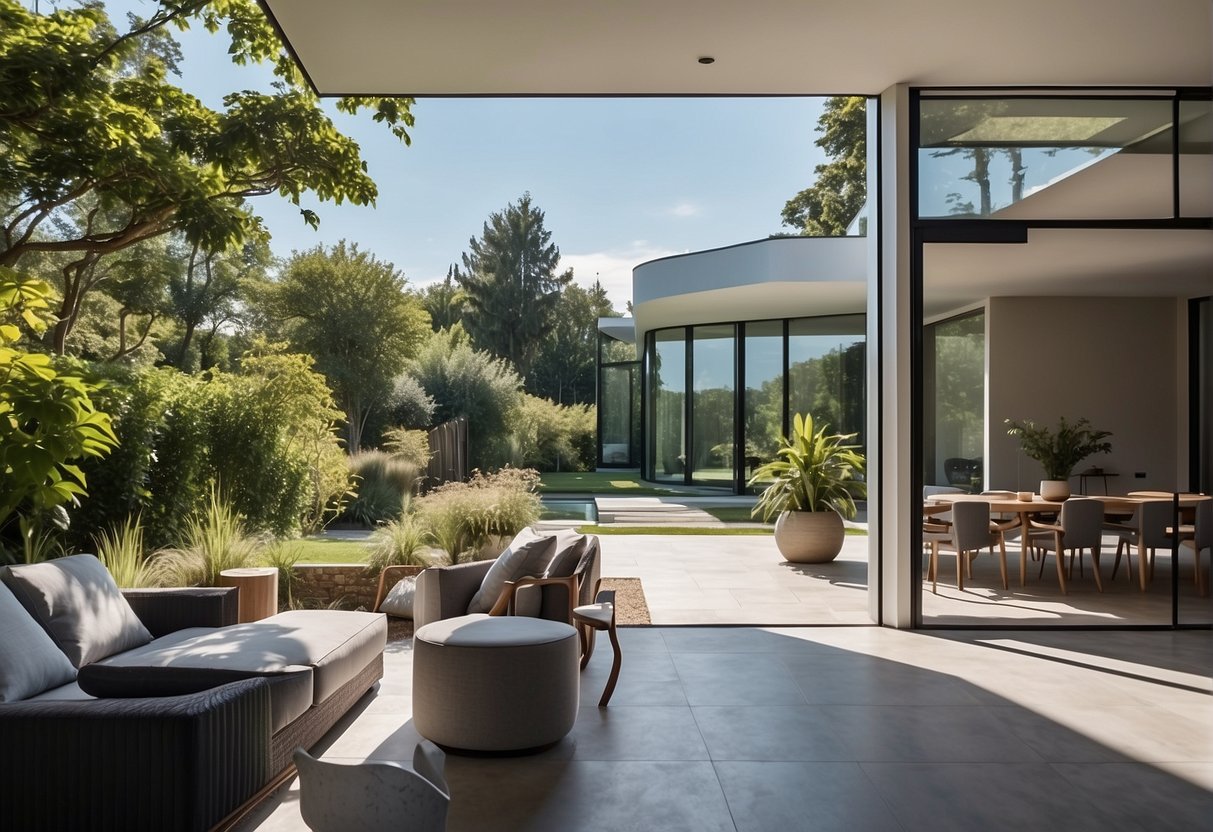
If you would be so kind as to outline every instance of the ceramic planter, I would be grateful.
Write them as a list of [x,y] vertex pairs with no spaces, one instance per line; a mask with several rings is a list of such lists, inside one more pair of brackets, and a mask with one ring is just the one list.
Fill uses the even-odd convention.
[[833,510],[815,512],[799,511],[784,511],[776,521],[774,535],[777,548],[787,561],[798,563],[824,563],[834,560],[841,551],[845,534],[842,518]]
[[1061,502],[1069,498],[1071,492],[1068,480],[1042,480],[1040,484],[1040,492],[1041,496],[1044,500]]

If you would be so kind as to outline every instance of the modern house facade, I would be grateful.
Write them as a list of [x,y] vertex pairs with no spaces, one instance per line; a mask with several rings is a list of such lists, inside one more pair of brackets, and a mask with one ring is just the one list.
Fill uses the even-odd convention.
[[[756,420],[764,392],[781,403],[770,424],[786,417],[795,388],[794,334],[831,318],[864,348],[865,421],[861,428],[869,458],[869,598],[872,621],[897,628],[930,624],[922,593],[922,486],[946,481],[966,459],[970,487],[1031,488],[1041,474],[1002,430],[1003,419],[1087,417],[1117,435],[1113,456],[1097,462],[1116,474],[1113,489],[1213,490],[1213,126],[1213,7],[1205,0],[1176,0],[1163,8],[1143,0],[1022,0],[998,20],[958,0],[905,4],[867,0],[841,6],[774,0],[745,4],[641,3],[588,4],[560,14],[541,0],[504,4],[331,4],[266,0],[265,5],[320,94],[485,95],[865,95],[869,101],[869,220],[865,236],[825,241],[793,279],[778,264],[800,242],[775,240],[639,266],[632,367],[625,348],[612,347],[613,384],[630,390],[627,416],[642,422],[644,441],[604,439],[603,456],[642,467],[650,478],[738,485],[764,436]],[[1187,600],[1175,582],[1166,625],[1213,624],[1208,600]],[[761,299],[755,286],[770,288],[786,302],[776,314],[729,298]],[[847,268],[821,269],[836,245]],[[695,367],[728,367],[721,378],[699,377]],[[765,271],[721,266],[766,258]],[[828,302],[836,290],[848,295],[845,307]],[[716,303],[735,307],[729,315],[712,314]],[[668,288],[648,277],[671,274]]]

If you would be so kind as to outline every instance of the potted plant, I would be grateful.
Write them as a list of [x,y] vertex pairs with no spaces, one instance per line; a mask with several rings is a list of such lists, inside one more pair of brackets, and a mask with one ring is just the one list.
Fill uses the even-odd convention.
[[775,543],[788,562],[818,563],[832,561],[841,550],[845,534],[842,519],[852,519],[856,512],[855,498],[866,496],[866,485],[863,480],[865,460],[857,445],[849,444],[857,434],[827,434],[827,424],[815,430],[812,416],[796,414],[791,437],[781,437],[776,459],[759,467],[748,482],[752,486],[766,484],[752,512],[752,516],[762,515],[765,522],[778,515],[775,528]]
[[1085,417],[1071,423],[1062,416],[1055,432],[1046,426],[1038,426],[1030,419],[1019,421],[1007,419],[1008,435],[1018,437],[1023,452],[1042,466],[1046,478],[1040,482],[1040,495],[1047,500],[1064,500],[1070,496],[1069,480],[1075,467],[1082,461],[1093,454],[1111,452],[1111,444],[1105,440],[1112,433],[1093,429]]

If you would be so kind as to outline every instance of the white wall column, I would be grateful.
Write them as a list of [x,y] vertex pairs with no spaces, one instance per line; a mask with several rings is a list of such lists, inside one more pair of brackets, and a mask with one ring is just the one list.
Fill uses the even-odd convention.
[[910,346],[913,330],[922,323],[911,319],[909,298],[911,193],[909,179],[909,88],[903,84],[889,88],[880,95],[881,174],[880,243],[870,246],[871,257],[879,257],[880,269],[869,268],[868,317],[868,343],[877,345],[881,363],[878,373],[875,361],[871,363],[869,391],[879,391],[875,406],[869,405],[869,451],[872,461],[868,509],[870,528],[869,575],[880,577],[882,592],[875,592],[876,582],[871,581],[870,609],[887,626],[902,628],[912,626],[911,595],[919,589],[913,582],[911,532],[919,500],[912,493]]

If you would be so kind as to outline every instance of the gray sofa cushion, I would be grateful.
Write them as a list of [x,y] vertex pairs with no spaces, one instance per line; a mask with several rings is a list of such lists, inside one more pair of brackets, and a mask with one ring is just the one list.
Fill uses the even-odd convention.
[[72,682],[77,672],[64,654],[6,586],[0,583],[0,702],[11,702],[21,700]]
[[[194,628],[172,633],[140,648],[117,655],[84,670],[80,676],[82,688],[109,696],[117,695],[117,684],[138,685],[139,673],[155,679],[154,684],[168,686],[200,685],[200,689],[237,678],[280,675],[310,669],[313,705],[322,702],[365,667],[386,647],[386,617],[381,614],[324,610],[286,612],[255,622],[216,629]],[[127,696],[151,695],[148,687],[131,688]],[[126,674],[122,669],[139,670]]]
[[26,564],[9,567],[0,577],[33,618],[41,625],[76,668],[147,643],[153,639],[121,594],[109,573],[95,556],[82,554],[35,564]]
[[480,588],[471,600],[467,609],[470,614],[489,612],[500,596],[506,582],[515,581],[523,577],[536,577],[542,575],[553,555],[556,544],[556,535],[541,535],[528,528],[522,530],[495,561],[484,578]]
[[416,590],[417,576],[411,575],[400,579],[388,592],[381,604],[377,611],[393,616],[412,620]]
[[572,576],[583,555],[589,540],[588,535],[577,533],[570,529],[557,530],[555,552],[542,577],[547,578]]

